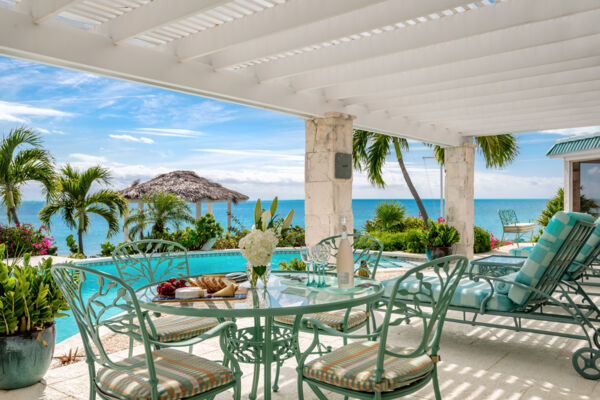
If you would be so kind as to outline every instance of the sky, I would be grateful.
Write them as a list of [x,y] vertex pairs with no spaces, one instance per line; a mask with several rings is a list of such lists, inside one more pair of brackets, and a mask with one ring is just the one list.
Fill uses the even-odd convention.
[[[116,189],[125,188],[136,179],[147,180],[158,174],[178,169],[193,170],[200,175],[255,198],[300,199],[304,197],[304,122],[297,117],[170,91],[153,87],[0,56],[0,134],[6,134],[12,129],[23,125],[42,133],[45,147],[50,150],[59,166],[69,163],[78,169],[100,164],[109,168],[113,176],[112,186]],[[481,156],[476,156],[475,198],[550,198],[562,184],[562,160],[551,160],[544,155],[556,139],[570,135],[597,132],[600,126],[518,134],[520,154],[513,164],[502,170],[486,169]],[[409,172],[422,198],[439,198],[439,168],[431,157],[432,151],[420,142],[412,142],[405,158]],[[411,198],[396,161],[390,156],[384,168],[386,189],[373,188],[362,173],[354,173],[353,198]],[[38,185],[28,185],[23,190],[24,200],[35,200],[43,198]]]

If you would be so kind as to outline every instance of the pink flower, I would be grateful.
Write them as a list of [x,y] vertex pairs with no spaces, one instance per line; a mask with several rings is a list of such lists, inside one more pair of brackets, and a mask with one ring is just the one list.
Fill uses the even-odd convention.
[[420,218],[422,217],[421,212],[418,213],[418,214],[419,219]]
[[439,217],[437,221],[439,223],[445,223],[446,221],[443,217]]

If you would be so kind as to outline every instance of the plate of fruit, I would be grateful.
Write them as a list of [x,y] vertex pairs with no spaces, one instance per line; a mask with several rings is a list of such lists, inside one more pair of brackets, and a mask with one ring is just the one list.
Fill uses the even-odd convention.
[[157,292],[160,296],[167,297],[175,297],[176,289],[187,287],[187,280],[183,279],[178,279],[173,277],[161,283],[157,287]]

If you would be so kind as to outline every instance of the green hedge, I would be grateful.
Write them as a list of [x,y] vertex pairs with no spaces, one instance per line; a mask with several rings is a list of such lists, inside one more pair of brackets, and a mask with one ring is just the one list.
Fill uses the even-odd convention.
[[[412,229],[402,232],[387,232],[377,231],[371,232],[368,234],[380,240],[383,246],[383,250],[388,251],[403,251],[413,253],[424,253],[425,249],[421,240],[421,229]],[[366,242],[363,247],[367,246]]]
[[474,230],[474,253],[481,253],[485,252],[490,251],[492,247],[491,244],[491,238],[490,233],[479,227],[475,225]]

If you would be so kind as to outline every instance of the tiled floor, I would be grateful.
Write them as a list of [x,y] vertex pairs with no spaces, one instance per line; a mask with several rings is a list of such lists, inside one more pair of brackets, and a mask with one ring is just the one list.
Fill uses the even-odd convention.
[[[451,323],[446,323],[441,350],[440,379],[443,398],[460,400],[475,399],[497,400],[538,399],[592,400],[600,398],[600,381],[585,380],[575,372],[571,364],[571,354],[584,345],[583,341]],[[88,379],[86,363],[80,362],[67,366],[50,370],[43,382],[32,387],[16,391],[0,392],[0,400],[88,399]],[[295,363],[293,359],[285,363],[282,373],[279,392],[273,394],[273,398],[290,400],[297,398]],[[419,326],[403,326],[392,328],[391,340],[402,345],[411,343],[420,338]],[[202,353],[203,357],[217,360],[222,357],[215,339],[195,348],[195,352]],[[248,398],[252,370],[250,365],[243,365],[243,398]],[[410,397],[416,399],[434,399],[430,385]],[[536,322],[532,326],[560,329],[566,329],[560,325]],[[231,399],[231,392],[220,394],[217,399]],[[314,399],[312,392],[305,386],[305,398]],[[306,345],[310,337],[303,334],[301,343]],[[337,346],[337,340],[328,338],[327,342]],[[328,398],[337,399],[343,397],[329,393]],[[263,387],[259,386],[259,399],[262,398]],[[568,327],[568,331],[576,331],[576,327]],[[247,320],[239,323],[245,325],[251,321]]]

